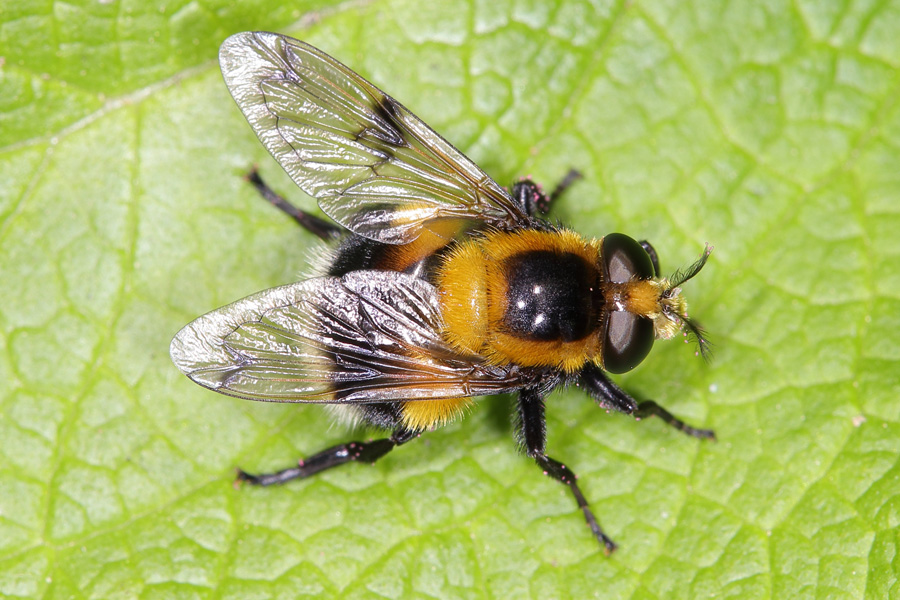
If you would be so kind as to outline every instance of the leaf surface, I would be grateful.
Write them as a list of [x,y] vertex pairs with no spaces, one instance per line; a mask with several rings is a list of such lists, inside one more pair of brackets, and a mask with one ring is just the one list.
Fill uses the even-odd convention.
[[[797,2],[467,2],[239,3],[211,0],[162,4],[132,2],[0,2],[0,369],[0,596],[25,598],[480,597],[587,598],[885,598],[899,595],[900,406],[900,3]],[[639,398],[652,398],[692,423],[716,428],[718,444],[686,438],[655,420],[640,423],[602,411],[574,387],[548,399],[549,453],[573,468],[600,521],[621,549],[605,559],[568,493],[516,452],[509,420],[511,398],[483,399],[469,418],[416,440],[373,466],[353,465],[278,489],[233,489],[234,468],[275,469],[354,435],[331,425],[322,408],[264,405],[218,396],[189,383],[168,360],[168,342],[194,316],[261,289],[297,280],[317,242],[256,197],[242,176],[252,164],[295,204],[316,210],[260,146],[225,90],[215,60],[218,44],[232,32],[257,29],[282,31],[313,43],[387,90],[505,185],[528,173],[550,187],[573,166],[586,175],[555,208],[554,216],[591,236],[617,230],[654,243],[667,273],[692,262],[708,241],[716,247],[709,265],[684,291],[715,344],[715,361],[707,366],[680,342],[660,343],[643,365],[619,380]]]

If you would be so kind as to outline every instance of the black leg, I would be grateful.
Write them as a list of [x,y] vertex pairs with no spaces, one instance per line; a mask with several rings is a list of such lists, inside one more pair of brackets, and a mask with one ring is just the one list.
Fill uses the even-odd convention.
[[715,440],[715,434],[713,430],[695,428],[678,419],[661,407],[654,401],[650,400],[639,403],[610,380],[600,368],[592,364],[583,369],[580,379],[588,393],[604,408],[611,409],[632,415],[637,419],[653,416],[657,416],[668,424],[690,436],[702,439],[710,439]]
[[549,199],[551,204],[556,200],[576,181],[582,178],[582,174],[572,167],[567,173],[561,181],[556,186],[550,194]]
[[652,400],[648,400],[640,403],[637,410],[634,414],[635,418],[639,420],[646,417],[656,416],[668,424],[690,436],[702,439],[716,440],[715,431],[708,429],[701,429],[692,427],[676,417]]
[[595,537],[604,548],[604,552],[608,555],[616,549],[616,545],[602,530],[577,483],[577,477],[566,465],[547,456],[545,452],[546,434],[543,397],[539,391],[533,388],[526,388],[519,393],[519,417],[521,421],[521,432],[527,454],[541,467],[545,474],[568,486],[584,516],[587,523]]
[[561,196],[570,185],[583,176],[573,168],[566,175],[556,186],[549,196],[544,193],[540,186],[528,178],[522,179],[514,184],[511,191],[513,197],[528,216],[535,216],[539,213],[544,214],[548,213],[554,201]]
[[654,270],[654,277],[660,277],[661,271],[657,252],[656,252],[654,247],[646,240],[642,240],[638,242],[641,246],[648,254],[651,260]]
[[526,214],[532,217],[539,213],[544,215],[549,209],[550,203],[549,199],[543,192],[540,186],[530,179],[524,179],[515,183],[512,187],[511,193],[514,199],[520,206]]
[[260,177],[258,170],[254,167],[246,176],[247,181],[253,185],[264,199],[294,219],[298,224],[311,233],[326,241],[339,239],[342,235],[343,231],[339,226],[304,211],[292,205],[283,197],[269,187]]
[[301,459],[296,467],[286,469],[272,473],[253,475],[239,469],[237,475],[237,479],[254,485],[265,486],[285,483],[294,479],[306,478],[334,467],[353,461],[368,463],[373,463],[397,446],[401,445],[417,436],[419,432],[403,429],[398,429],[388,438],[362,442],[355,441],[337,445],[320,452],[306,459]]
[[610,409],[630,415],[634,414],[638,408],[637,402],[629,395],[607,378],[601,369],[593,364],[589,364],[581,372],[580,379],[586,390],[603,408]]

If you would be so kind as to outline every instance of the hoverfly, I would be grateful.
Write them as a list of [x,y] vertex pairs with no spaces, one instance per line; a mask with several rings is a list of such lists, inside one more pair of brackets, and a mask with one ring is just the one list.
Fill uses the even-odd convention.
[[335,241],[307,280],[266,290],[201,316],[178,332],[169,348],[173,362],[195,383],[223,394],[259,401],[327,404],[340,418],[392,431],[387,438],[338,444],[277,473],[254,475],[239,471],[239,480],[265,486],[306,477],[351,461],[374,463],[394,448],[461,416],[476,396],[518,392],[517,425],[525,451],[547,475],[568,486],[593,533],[608,554],[617,547],[600,526],[578,486],[573,471],[545,453],[545,396],[558,385],[579,384],[603,407],[639,417],[656,416],[693,437],[714,438],[712,430],[691,428],[652,401],[638,403],[605,374],[629,371],[644,359],[656,338],[670,338],[682,330],[694,336],[705,354],[708,345],[699,327],[689,319],[680,286],[701,271],[710,250],[686,270],[664,279],[653,247],[616,232],[593,240],[540,218],[576,175],[573,171],[551,195],[526,178],[506,190],[405,107],[335,59],[308,44],[274,33],[250,32],[233,35],[222,44],[219,57],[226,84],[257,136],[289,175],[340,226],[290,206],[254,173],[249,177],[262,194],[319,237]]

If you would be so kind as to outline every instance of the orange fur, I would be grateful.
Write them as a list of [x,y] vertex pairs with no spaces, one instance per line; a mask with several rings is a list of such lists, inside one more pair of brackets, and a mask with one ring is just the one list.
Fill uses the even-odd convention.
[[653,318],[659,314],[660,310],[660,296],[661,292],[660,287],[657,283],[651,280],[629,282],[623,285],[625,289],[625,300],[626,310],[635,314],[641,315]]
[[402,409],[403,425],[409,429],[420,430],[432,429],[443,425],[461,416],[465,410],[471,406],[472,402],[471,398],[461,397],[436,400],[426,400],[405,402]]
[[544,342],[527,340],[500,332],[495,332],[491,339],[491,344],[487,356],[491,361],[499,363],[512,362],[522,366],[557,366],[567,372],[571,373],[579,370],[590,360],[599,354],[601,350],[601,341],[599,335],[591,335],[584,339],[571,342]]
[[555,232],[546,232],[534,230],[521,230],[514,232],[495,232],[486,236],[481,241],[485,256],[489,260],[500,261],[523,252],[540,250],[551,251],[558,253],[570,253],[578,255],[590,264],[596,264],[599,259],[599,242],[595,240],[587,240],[578,234],[570,230],[562,230]]
[[531,230],[513,232],[494,232],[464,242],[449,255],[438,274],[438,282],[444,320],[444,334],[449,343],[461,352],[480,355],[493,364],[517,364],[523,366],[555,366],[572,373],[599,354],[601,347],[599,332],[584,339],[572,342],[536,342],[503,333],[501,324],[506,310],[507,275],[504,271],[506,259],[521,253],[539,250],[579,255],[589,264],[597,264],[599,260],[599,243],[595,240],[587,240],[572,231],[546,232]]
[[423,229],[417,238],[411,243],[393,246],[385,259],[384,264],[380,268],[402,272],[421,260],[433,254],[451,242],[460,228],[459,220],[448,219],[428,224],[428,229]]
[[438,274],[438,286],[442,307],[445,338],[455,347],[465,354],[480,354],[488,330],[487,309],[487,267],[479,243],[467,242],[457,247],[447,259]]

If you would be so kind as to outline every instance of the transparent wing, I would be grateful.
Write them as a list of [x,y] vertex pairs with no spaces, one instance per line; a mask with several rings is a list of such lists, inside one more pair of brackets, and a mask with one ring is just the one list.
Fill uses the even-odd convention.
[[507,228],[527,223],[527,218],[508,193],[465,156],[395,100],[328,55],[303,42],[273,33],[247,32],[231,36],[222,45],[218,59],[228,88],[261,141],[302,190],[316,198],[322,210],[342,225],[360,235],[383,243],[405,243],[414,240],[421,229],[441,220],[460,219],[460,229],[473,220]]
[[170,353],[175,364],[196,383],[218,392],[247,399],[282,402],[364,403],[399,400],[421,400],[494,394],[510,391],[522,386],[522,378],[515,367],[494,367],[455,353],[440,337],[439,305],[433,286],[421,280],[398,272],[356,271],[342,277],[317,278],[264,291],[204,315],[184,327],[171,342]]

